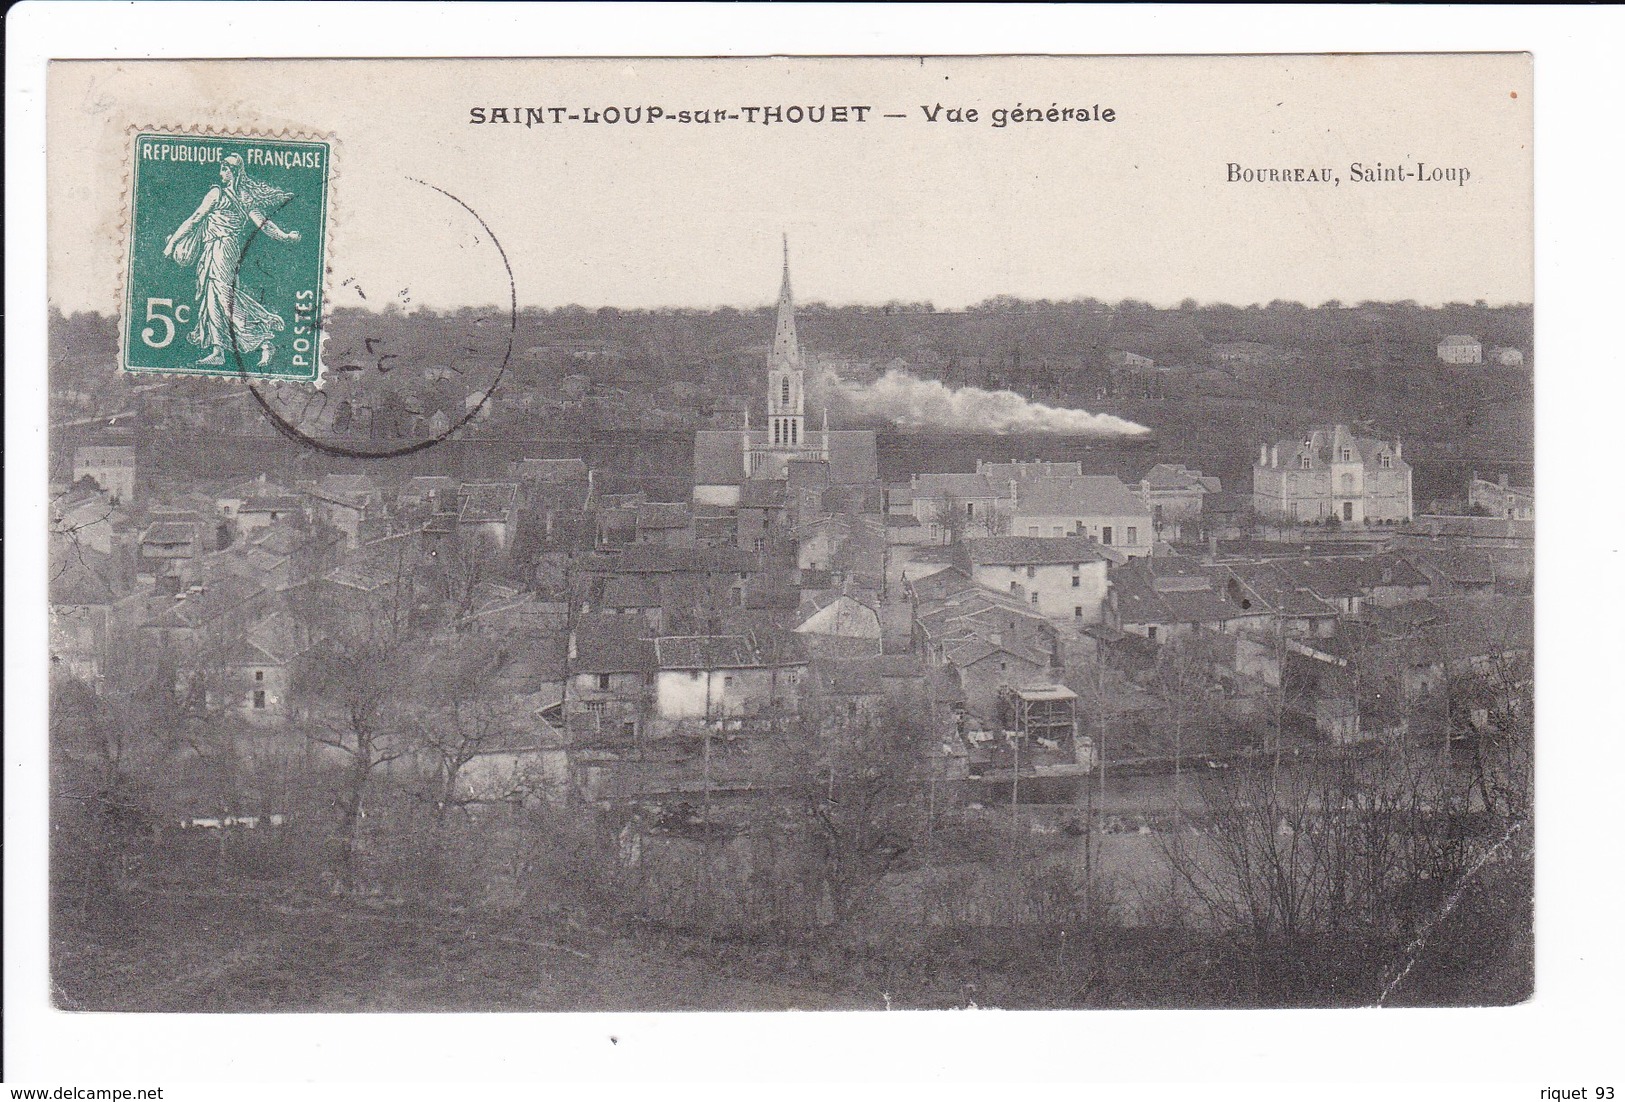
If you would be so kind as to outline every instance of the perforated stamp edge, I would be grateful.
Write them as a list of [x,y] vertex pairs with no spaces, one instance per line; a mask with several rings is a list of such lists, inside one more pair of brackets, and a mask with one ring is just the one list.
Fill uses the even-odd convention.
[[[118,374],[133,379],[213,379],[228,382],[321,389],[326,373],[324,350],[333,293],[333,235],[338,209],[337,198],[342,162],[342,142],[333,131],[295,127],[272,128],[216,126],[208,124],[131,123],[123,127],[124,144],[119,217],[116,229],[119,246],[115,292],[119,313]],[[143,134],[247,140],[295,141],[327,143],[328,162],[323,203],[323,233],[321,263],[321,304],[316,326],[313,374],[249,374],[232,365],[194,371],[176,371],[128,366],[127,344],[131,328],[125,316],[130,304],[136,170],[136,138]]]

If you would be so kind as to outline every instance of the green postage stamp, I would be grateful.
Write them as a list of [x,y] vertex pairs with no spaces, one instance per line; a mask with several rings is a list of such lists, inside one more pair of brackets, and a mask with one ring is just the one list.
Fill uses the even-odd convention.
[[331,144],[324,141],[233,135],[139,131],[133,135],[121,364],[126,372],[315,381],[318,376]]

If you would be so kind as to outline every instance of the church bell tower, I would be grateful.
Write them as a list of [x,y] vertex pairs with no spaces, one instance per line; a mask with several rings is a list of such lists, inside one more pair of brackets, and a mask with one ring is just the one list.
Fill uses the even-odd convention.
[[778,302],[774,342],[769,364],[768,381],[768,440],[772,448],[796,449],[805,445],[804,371],[797,338],[788,260],[788,242],[785,234],[783,248],[783,274]]

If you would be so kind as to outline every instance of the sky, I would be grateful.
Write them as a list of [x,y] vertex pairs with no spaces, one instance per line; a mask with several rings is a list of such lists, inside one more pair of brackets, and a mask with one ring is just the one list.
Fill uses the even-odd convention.
[[[777,293],[781,233],[790,235],[797,299],[835,304],[927,301],[952,310],[1001,294],[1033,298],[1221,302],[1380,300],[1527,302],[1532,298],[1530,61],[1526,55],[1466,55],[1129,58],[52,62],[48,85],[49,298],[57,308],[117,310],[131,127],[191,127],[330,135],[338,147],[329,205],[332,305],[457,306],[503,302],[512,287],[520,306],[755,308]],[[471,124],[472,108],[563,107],[569,112],[655,105],[665,110],[808,105],[870,107],[864,123]],[[1351,164],[1468,168],[1469,181],[1355,183]],[[1231,183],[1229,166],[1329,169],[1340,183]],[[1116,121],[991,123],[993,110],[1017,108],[1112,110]],[[945,121],[954,107],[978,110],[976,123]]]

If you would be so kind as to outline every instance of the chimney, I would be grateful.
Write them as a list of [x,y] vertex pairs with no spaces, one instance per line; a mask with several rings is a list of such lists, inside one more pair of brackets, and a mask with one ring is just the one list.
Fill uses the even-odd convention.
[[1267,444],[1261,444],[1258,463],[1261,468],[1269,465],[1269,449]]
[[1270,448],[1270,461],[1269,466],[1274,468],[1279,466],[1278,445],[1272,445]]
[[1209,536],[1208,541],[1208,546],[1206,558],[1206,562],[1211,563],[1216,561],[1218,553],[1218,541],[1216,536]]
[[1499,477],[1499,484],[1500,488],[1505,489],[1509,487],[1509,474],[1502,472]]
[[1396,458],[1402,458],[1402,441],[1396,439],[1394,449],[1394,454]]
[[1019,505],[1018,491],[1017,487],[1018,483],[1016,479],[1011,479],[1009,482],[1009,489],[1012,506]]

